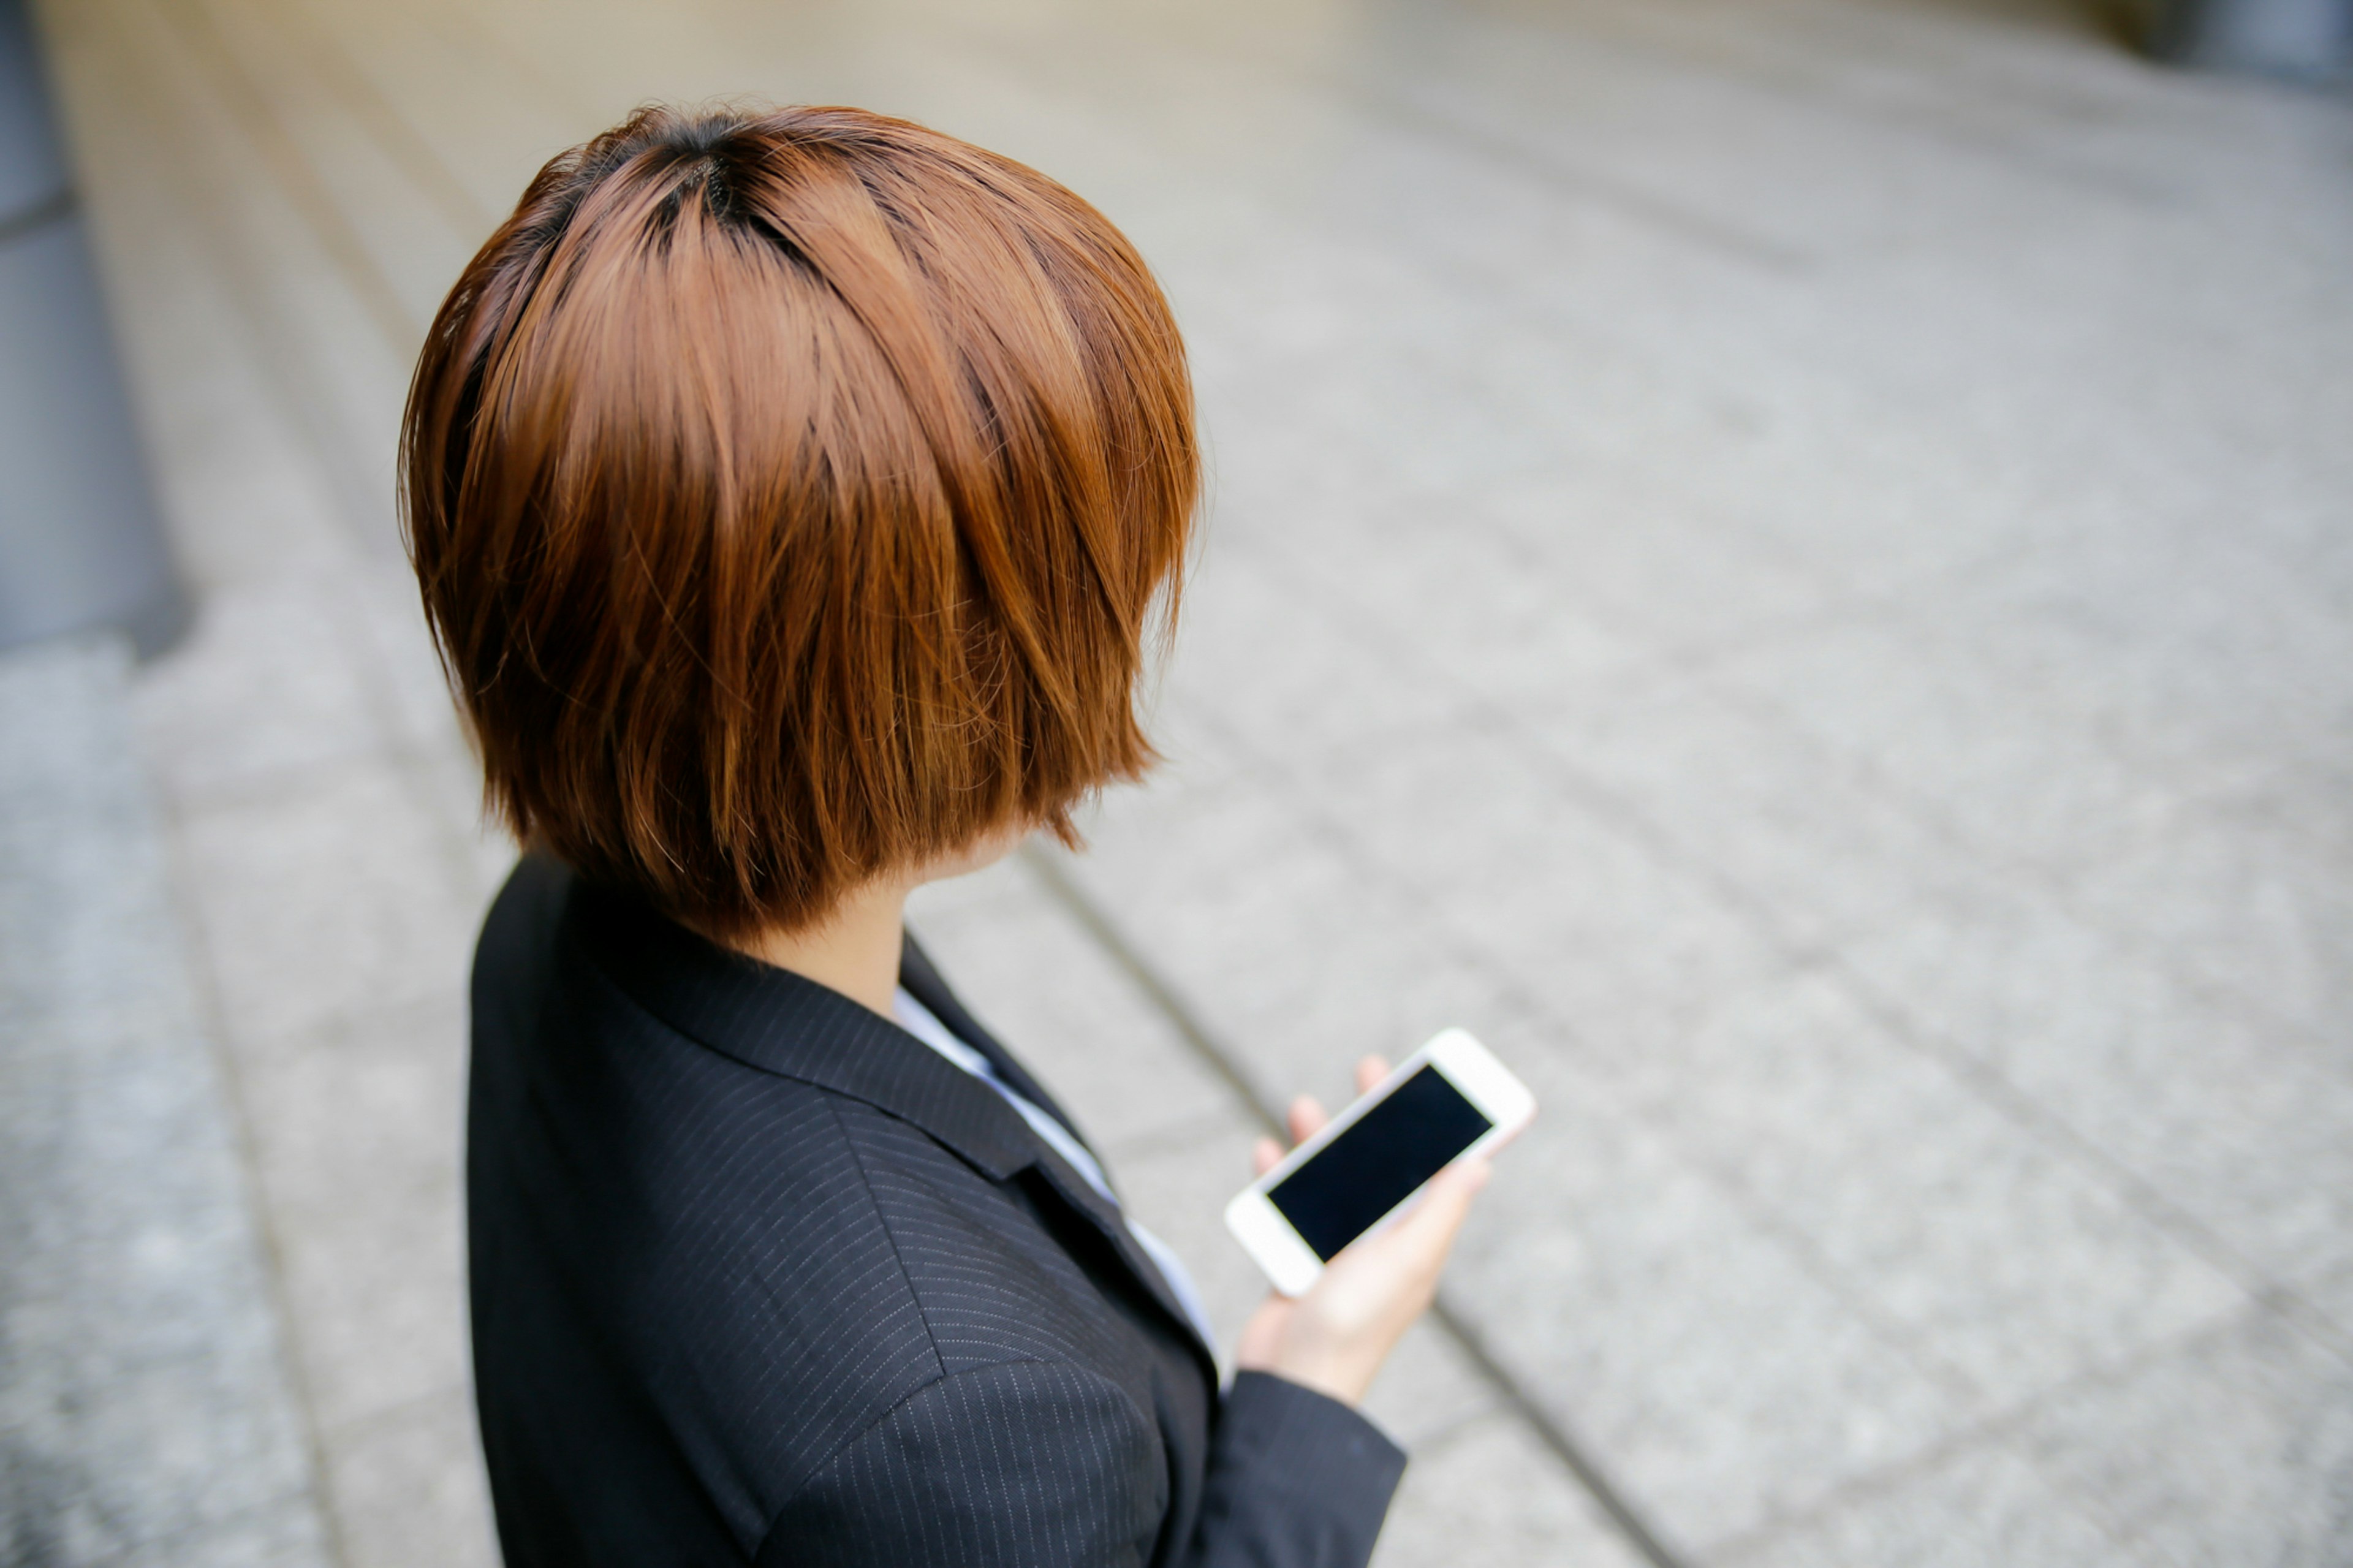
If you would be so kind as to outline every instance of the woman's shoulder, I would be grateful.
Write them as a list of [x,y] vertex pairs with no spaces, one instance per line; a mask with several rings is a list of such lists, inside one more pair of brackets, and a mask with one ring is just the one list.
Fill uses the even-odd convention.
[[608,1306],[652,1341],[692,1340],[695,1358],[775,1367],[790,1382],[794,1364],[907,1365],[901,1377],[939,1374],[997,1362],[1064,1360],[1099,1365],[1134,1359],[1102,1290],[1071,1253],[1067,1222],[1026,1173],[1035,1140],[987,1087],[856,1005],[779,972],[754,973],[634,913],[609,917],[561,866],[526,860],[487,920],[477,969],[471,1204],[478,1226],[526,1226],[582,1255],[566,1271],[612,1297]]
[[1130,1388],[1147,1409],[1155,1350],[1079,1258],[1085,1220],[1058,1208],[1029,1166],[1034,1138],[991,1089],[886,1022],[780,973],[755,973],[628,913],[598,927],[568,873],[525,866],[487,921],[478,971],[470,1200],[484,1288],[565,1299],[610,1360],[579,1375],[617,1376],[658,1395],[669,1426],[727,1433],[726,1448],[765,1454],[753,1468],[771,1479],[794,1473],[934,1382],[1000,1364],[1067,1365]]

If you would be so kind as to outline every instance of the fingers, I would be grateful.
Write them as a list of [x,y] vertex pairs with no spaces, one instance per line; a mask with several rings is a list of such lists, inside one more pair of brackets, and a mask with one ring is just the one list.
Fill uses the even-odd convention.
[[1357,1404],[1405,1331],[1431,1305],[1444,1263],[1474,1195],[1488,1180],[1484,1159],[1444,1169],[1394,1228],[1362,1237],[1342,1251],[1306,1293],[1294,1300],[1271,1300],[1254,1316],[1243,1335],[1250,1354],[1237,1354],[1237,1365],[1268,1370],[1348,1405]]
[[1320,1103],[1311,1096],[1303,1095],[1294,1100],[1289,1108],[1287,1119],[1289,1131],[1294,1143],[1303,1142],[1321,1130],[1329,1119]]
[[1357,1063],[1355,1073],[1356,1092],[1360,1095],[1370,1091],[1388,1077],[1391,1069],[1388,1060],[1377,1055],[1367,1055]]
[[1486,1184],[1490,1171],[1483,1159],[1474,1163],[1450,1166],[1434,1178],[1409,1209],[1389,1226],[1358,1238],[1335,1258],[1324,1278],[1345,1272],[1357,1279],[1417,1280],[1434,1286],[1478,1192]]
[[1443,1265],[1478,1192],[1486,1184],[1490,1170],[1483,1159],[1474,1163],[1450,1166],[1434,1178],[1410,1208],[1388,1228],[1358,1240],[1348,1250],[1363,1249],[1384,1258],[1386,1265],[1434,1277]]
[[[1311,1096],[1303,1095],[1294,1100],[1288,1109],[1286,1119],[1288,1131],[1294,1145],[1311,1138],[1327,1123],[1329,1117],[1319,1101]],[[1253,1163],[1256,1174],[1263,1175],[1280,1163],[1284,1151],[1271,1138],[1261,1138],[1253,1148]]]

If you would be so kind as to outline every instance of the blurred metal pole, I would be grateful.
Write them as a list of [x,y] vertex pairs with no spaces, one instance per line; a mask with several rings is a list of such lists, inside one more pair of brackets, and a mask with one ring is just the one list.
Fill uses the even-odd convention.
[[2353,0],[2157,0],[2151,19],[2149,47],[2158,57],[2187,65],[2301,77],[2325,76],[2353,61]]
[[125,630],[144,657],[168,645],[186,625],[187,608],[164,536],[41,68],[37,40],[24,0],[0,0],[0,648],[98,626]]

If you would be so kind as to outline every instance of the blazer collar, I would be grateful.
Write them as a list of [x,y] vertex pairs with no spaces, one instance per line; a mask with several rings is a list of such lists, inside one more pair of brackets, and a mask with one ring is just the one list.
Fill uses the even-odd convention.
[[565,918],[593,961],[656,1017],[710,1049],[755,1068],[857,1099],[915,1124],[997,1181],[1033,1163],[1038,1140],[996,1093],[871,1009],[813,980],[716,945],[663,916],[641,900],[617,890],[575,880]]
[[[872,1010],[815,981],[718,946],[660,915],[638,898],[575,879],[564,920],[593,962],[658,1019],[708,1048],[759,1069],[854,1098],[916,1126],[994,1181],[1004,1182],[1034,1168],[1063,1200],[1101,1231],[1124,1265],[1214,1368],[1214,1348],[1203,1345],[1161,1273],[1137,1246],[1121,1213],[1047,1146],[997,1092]],[[902,957],[902,983],[948,1027],[983,1051],[1015,1087],[1068,1126],[1069,1119],[955,999],[912,938]]]
[[958,1037],[981,1051],[999,1075],[1018,1091],[1050,1114],[1084,1147],[1093,1148],[1063,1109],[1010,1053],[962,1005],[910,931],[903,938],[899,984]]

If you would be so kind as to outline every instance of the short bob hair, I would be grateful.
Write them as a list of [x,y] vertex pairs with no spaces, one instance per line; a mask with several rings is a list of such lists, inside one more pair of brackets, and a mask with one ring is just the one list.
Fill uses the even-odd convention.
[[842,107],[685,113],[656,106],[548,163],[464,272],[430,327],[404,416],[402,520],[433,633],[483,760],[489,808],[522,839],[720,939],[819,922],[846,891],[876,874],[947,856],[996,830],[1038,824],[1075,843],[1070,809],[1097,786],[1139,775],[1155,758],[1134,710],[1150,629],[1167,626],[1200,480],[1185,350],[1166,303],[1139,255],[1099,212],[1036,171],[917,125]]

